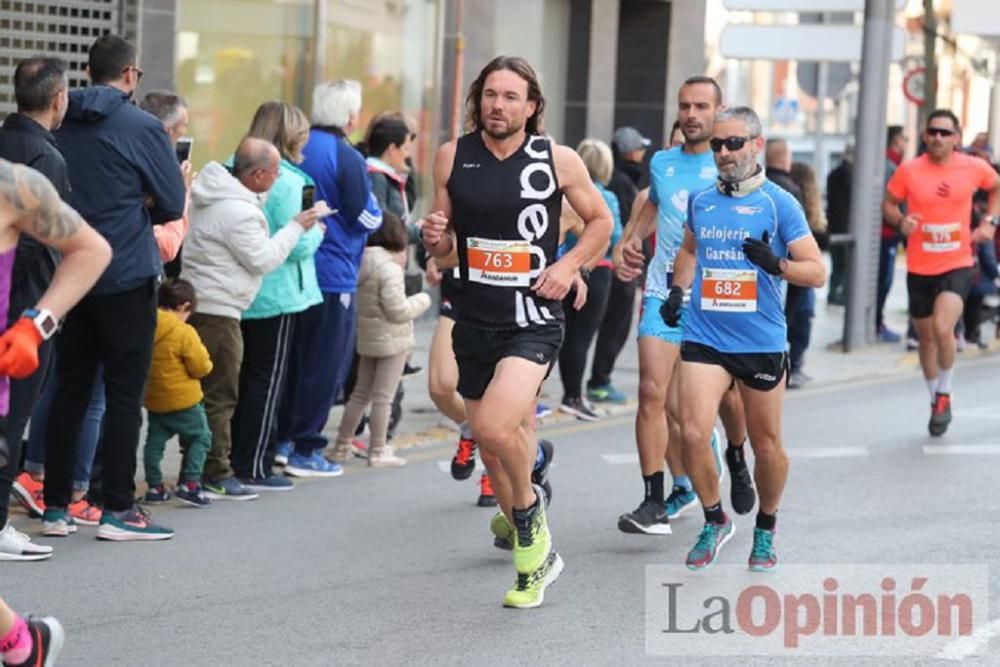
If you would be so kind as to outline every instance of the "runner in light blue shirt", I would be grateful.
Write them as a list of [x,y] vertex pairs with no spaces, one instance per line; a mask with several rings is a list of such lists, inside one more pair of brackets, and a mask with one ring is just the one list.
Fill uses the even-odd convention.
[[809,287],[822,287],[827,275],[818,247],[799,205],[779,187],[767,180],[757,160],[765,144],[758,115],[749,107],[735,107],[717,113],[710,143],[719,171],[718,185],[691,198],[684,242],[675,262],[675,279],[661,313],[668,326],[680,320],[685,288],[691,287],[690,305],[686,314],[679,377],[683,444],[688,471],[702,504],[706,522],[685,563],[693,570],[709,567],[736,528],[722,508],[719,485],[708,443],[720,402],[735,383],[743,400],[750,441],[755,453],[755,472],[760,498],[748,568],[755,571],[772,571],[778,563],[774,542],[778,507],[787,477],[788,462],[781,441],[781,412],[787,363],[781,281]]
[[[721,92],[716,82],[708,77],[691,77],[681,87],[678,94],[678,123],[684,135],[683,146],[657,152],[651,160],[648,201],[637,198],[617,256],[619,278],[631,281],[643,268],[642,241],[656,231],[656,250],[648,269],[638,333],[640,388],[636,427],[636,437],[645,492],[643,503],[635,510],[619,517],[619,529],[627,533],[664,534],[670,532],[669,520],[698,503],[692,483],[685,471],[681,454],[680,417],[677,412],[675,370],[680,353],[682,326],[666,326],[659,314],[669,290],[675,257],[683,240],[689,199],[698,192],[714,186],[717,170],[708,146],[715,114],[721,107]],[[738,395],[734,390],[721,411],[727,438],[738,454],[746,434]],[[729,469],[734,478],[733,492],[742,511],[750,511],[756,500],[750,475],[742,458],[735,456]],[[713,430],[712,449],[716,457],[716,475],[724,475],[721,438]],[[664,499],[664,461],[665,457],[673,478],[671,493]]]

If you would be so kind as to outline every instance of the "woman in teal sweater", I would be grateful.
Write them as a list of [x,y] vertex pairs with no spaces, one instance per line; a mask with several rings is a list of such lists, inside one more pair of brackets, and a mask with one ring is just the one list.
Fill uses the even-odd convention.
[[[318,225],[303,235],[285,263],[264,277],[261,289],[252,304],[243,314],[241,323],[244,345],[239,391],[239,401],[233,420],[231,464],[240,483],[255,491],[279,491],[294,488],[290,479],[272,473],[277,448],[277,414],[284,389],[289,349],[298,313],[322,301],[315,268],[314,256],[323,239],[324,230]],[[261,105],[254,116],[248,135],[272,142],[282,154],[278,178],[268,194],[264,209],[271,236],[290,222],[303,208],[303,192],[314,185],[312,179],[296,166],[302,159],[301,151],[309,137],[309,120],[299,108],[273,100]]]

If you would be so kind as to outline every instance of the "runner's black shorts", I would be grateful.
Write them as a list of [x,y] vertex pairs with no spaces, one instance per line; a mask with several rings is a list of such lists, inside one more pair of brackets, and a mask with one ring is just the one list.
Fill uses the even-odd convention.
[[966,267],[935,275],[922,275],[911,273],[907,273],[907,284],[909,299],[909,312],[912,317],[919,319],[930,317],[933,313],[935,300],[941,292],[950,292],[954,293],[964,300],[967,296],[972,283],[973,271],[971,267]]
[[786,352],[774,353],[723,353],[709,346],[685,340],[681,346],[681,357],[683,361],[721,366],[735,379],[752,389],[760,391],[770,391],[777,387],[786,375],[788,368],[788,356]]
[[[494,375],[497,364],[503,359],[509,357],[522,358],[547,367],[546,379],[558,357],[563,338],[563,329],[561,325],[509,330],[486,330],[473,327],[457,322],[452,330],[452,343],[459,371],[458,392],[464,398],[471,400],[481,399]],[[540,391],[541,386],[524,389],[536,392]]]

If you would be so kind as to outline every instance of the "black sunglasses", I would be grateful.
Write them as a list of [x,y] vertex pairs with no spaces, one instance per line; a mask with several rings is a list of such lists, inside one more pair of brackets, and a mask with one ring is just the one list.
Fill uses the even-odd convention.
[[725,147],[730,152],[740,151],[748,141],[756,138],[756,135],[752,136],[740,137],[728,137],[723,139],[713,138],[709,140],[710,147],[713,152],[718,153]]
[[942,137],[948,137],[952,136],[956,133],[954,131],[943,128],[929,127],[926,131],[928,135]]

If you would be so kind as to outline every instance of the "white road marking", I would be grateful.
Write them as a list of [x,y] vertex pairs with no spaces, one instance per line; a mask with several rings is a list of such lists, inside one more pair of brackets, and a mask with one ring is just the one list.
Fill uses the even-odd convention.
[[[794,458],[833,458],[866,457],[870,455],[868,449],[861,447],[832,447],[830,448],[813,448],[798,450],[788,450],[789,455]],[[634,465],[639,463],[638,453],[633,452],[628,453],[610,453],[600,455],[604,462],[610,465]]]
[[996,619],[974,630],[971,635],[959,638],[947,644],[937,655],[938,659],[961,661],[970,656],[977,653],[989,643],[991,639],[1000,635],[1000,619]]
[[788,449],[787,451],[790,457],[795,458],[837,458],[860,457],[866,457],[870,454],[868,449],[863,447],[829,447],[827,448],[815,447],[804,449]]
[[[450,475],[451,464],[451,460],[438,460],[438,466],[441,471],[442,472]],[[485,468],[480,460],[477,459],[475,469],[476,472],[481,473],[485,471]]]
[[958,444],[956,445],[929,445],[923,447],[923,454],[928,455],[1000,455],[1000,444],[984,444],[978,445]]
[[629,453],[620,453],[604,454],[600,456],[607,464],[614,465],[633,465],[638,464],[639,461],[638,452],[631,452]]
[[957,410],[953,411],[953,417],[958,418],[981,419],[1000,420],[1000,415],[994,406],[961,410]]

